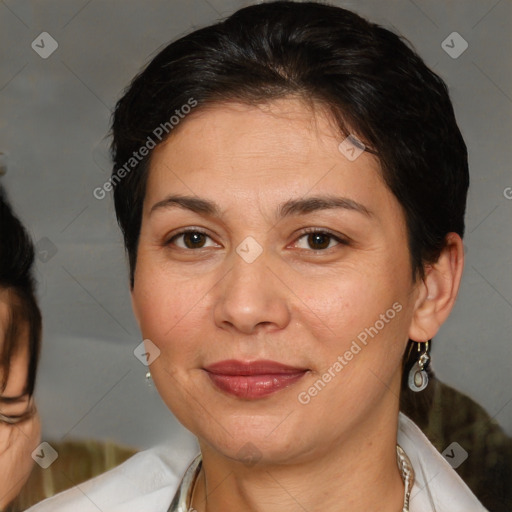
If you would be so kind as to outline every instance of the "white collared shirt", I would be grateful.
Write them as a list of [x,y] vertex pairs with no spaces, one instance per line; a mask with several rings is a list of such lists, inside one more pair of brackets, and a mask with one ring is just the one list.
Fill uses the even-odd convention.
[[[30,508],[27,512],[53,512],[57,511],[82,512],[168,512],[187,512],[186,501],[187,492],[200,457],[196,457],[193,462],[176,462],[173,447],[165,445],[140,452],[112,470],[46,500]],[[415,480],[410,499],[410,512],[487,512],[462,480],[416,425],[400,412],[397,441],[411,461],[415,474]],[[175,504],[169,509],[171,502]]]

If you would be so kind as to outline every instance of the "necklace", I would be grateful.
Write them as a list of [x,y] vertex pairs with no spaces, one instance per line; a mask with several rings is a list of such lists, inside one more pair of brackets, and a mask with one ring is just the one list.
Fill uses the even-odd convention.
[[397,461],[398,465],[404,485],[404,500],[402,512],[409,512],[409,508],[410,496],[414,482],[415,477],[413,468],[409,458],[401,446],[397,444],[396,446],[397,456]]
[[[189,466],[186,471],[170,506],[167,512],[190,512],[195,510],[192,506],[194,496],[197,485],[198,478],[202,465],[202,458],[200,453]],[[410,460],[404,450],[397,444],[396,449],[397,463],[404,485],[404,499],[402,512],[410,512],[409,507],[410,497],[415,478],[414,471]]]

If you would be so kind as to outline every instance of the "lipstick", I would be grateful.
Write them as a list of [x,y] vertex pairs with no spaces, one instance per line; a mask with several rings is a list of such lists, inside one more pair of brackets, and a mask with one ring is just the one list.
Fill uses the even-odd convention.
[[308,370],[303,368],[299,368],[286,365],[274,361],[262,360],[247,362],[232,360],[226,360],[215,363],[204,368],[212,382],[217,388],[239,398],[256,399],[270,395],[282,389],[290,386],[302,378]]

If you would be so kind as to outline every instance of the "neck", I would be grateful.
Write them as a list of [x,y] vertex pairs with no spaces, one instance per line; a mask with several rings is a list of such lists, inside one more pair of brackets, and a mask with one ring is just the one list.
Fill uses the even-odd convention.
[[251,467],[227,458],[200,441],[203,458],[202,468],[196,482],[191,508],[198,512],[237,512],[241,510],[250,510],[256,512],[307,511],[318,510],[321,506],[322,512],[361,512],[371,510],[383,512],[400,512],[403,505],[404,487],[396,459],[396,433],[399,410],[393,409],[391,416],[387,407],[387,418],[370,418],[356,426],[350,434],[346,435],[327,451],[297,462],[291,461],[287,464],[257,463]]

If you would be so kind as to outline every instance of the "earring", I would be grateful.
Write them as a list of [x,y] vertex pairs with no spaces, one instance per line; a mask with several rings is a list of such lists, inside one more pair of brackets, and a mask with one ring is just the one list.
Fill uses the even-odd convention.
[[429,379],[426,370],[430,362],[429,347],[429,342],[428,339],[425,343],[418,342],[418,352],[421,351],[420,345],[425,345],[425,349],[414,364],[411,369],[408,376],[408,385],[411,390],[415,392],[419,392],[423,390],[427,387]]
[[148,371],[145,376],[146,382],[147,385],[151,387],[152,385],[152,377],[150,371]]

